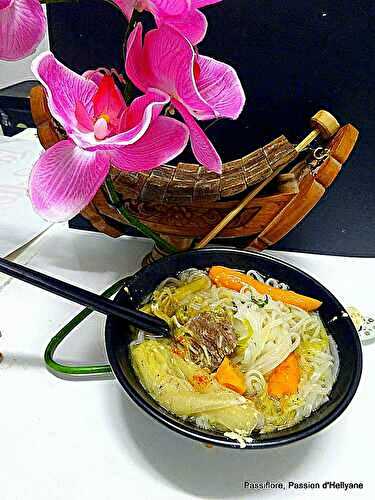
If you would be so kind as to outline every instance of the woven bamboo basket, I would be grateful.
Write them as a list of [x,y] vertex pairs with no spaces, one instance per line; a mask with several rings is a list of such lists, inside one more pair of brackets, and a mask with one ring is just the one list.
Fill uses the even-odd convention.
[[[164,165],[150,172],[128,173],[112,169],[111,174],[114,184],[126,207],[143,222],[181,250],[188,248],[211,232],[223,239],[246,237],[248,248],[262,250],[278,241],[299,223],[319,201],[340,171],[342,166],[348,158],[358,138],[358,131],[350,124],[340,127],[334,117],[327,112],[321,110],[311,120],[313,131],[296,147],[283,135],[244,157],[224,164],[222,175],[207,172],[203,167],[195,164],[180,163],[176,166]],[[31,89],[31,108],[41,144],[45,149],[65,138],[65,132],[50,114],[44,89],[40,86]],[[118,213],[108,202],[104,193],[100,189],[90,204],[81,213],[99,231],[116,238],[127,231]],[[318,136],[325,153],[320,158],[306,147]],[[146,261],[158,258],[162,253],[156,247]],[[272,180],[266,194],[260,190]],[[242,208],[233,215],[242,199]]]

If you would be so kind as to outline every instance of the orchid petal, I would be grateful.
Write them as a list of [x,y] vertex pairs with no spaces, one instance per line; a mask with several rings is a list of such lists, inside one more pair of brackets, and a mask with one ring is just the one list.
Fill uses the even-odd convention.
[[[93,81],[99,88],[105,76],[111,77],[111,71],[104,67],[93,70],[89,70],[85,71],[82,75],[84,78]],[[119,118],[122,113],[126,111],[126,104],[123,95],[120,90],[118,86],[114,84],[114,90],[112,90],[115,94],[114,99],[122,104],[118,108],[117,113],[104,113],[106,114],[115,121]],[[95,104],[96,95],[93,100],[94,104]],[[115,123],[115,127],[112,128],[116,129],[117,128]]]
[[148,86],[154,86],[149,84],[149,77],[146,70],[146,67],[143,56],[142,37],[143,28],[141,23],[138,23],[128,38],[127,47],[127,55],[125,65],[126,73],[136,87],[143,92],[146,92]]
[[223,0],[191,0],[192,9],[193,8],[201,8],[210,5],[217,4],[215,3],[219,3]]
[[188,10],[191,4],[191,0],[139,0],[141,1],[133,0],[113,0],[114,2],[121,10],[129,21],[135,8],[141,10],[147,10],[155,14],[155,13],[159,12],[166,15],[179,15],[183,14],[187,10]]
[[143,50],[141,45],[142,35],[142,28],[137,26],[137,32],[128,47],[128,55],[126,69],[129,77],[137,87],[143,90],[150,87],[157,88],[182,101],[189,110],[203,117],[207,116],[212,117],[213,109],[200,95],[196,86],[193,71],[195,56],[194,49],[187,39],[173,28],[167,25],[163,25],[158,29],[149,31],[145,36]]
[[191,0],[152,0],[148,2],[148,6],[149,5],[147,10],[149,10],[154,13],[158,12],[164,15],[177,16],[185,13],[191,6]]
[[113,0],[114,4],[117,5],[127,18],[129,21],[131,17],[135,7],[135,5],[137,2],[137,0]]
[[93,98],[94,114],[97,117],[105,113],[111,120],[118,118],[121,112],[126,108],[125,101],[115,84],[113,78],[109,75],[103,75],[96,93]]
[[202,41],[206,34],[208,24],[205,15],[197,9],[191,9],[182,15],[174,16],[160,15],[156,14],[155,16],[158,26],[165,24],[173,27],[185,37],[194,45],[196,45]]
[[46,28],[46,17],[38,0],[0,0],[0,59],[5,60],[12,61],[21,59],[33,53],[43,38]]
[[100,70],[96,69],[97,70],[89,70],[85,71],[82,75],[85,79],[92,81],[99,87],[99,85],[102,80],[104,76],[104,75]]
[[189,136],[187,127],[183,123],[168,117],[161,116],[154,120],[151,124],[147,131],[140,140],[133,144],[125,147],[119,147],[110,152],[112,164],[119,169],[129,171],[146,171],[157,167],[164,163],[169,161],[176,157],[185,149]]
[[15,0],[0,0],[0,10],[6,9],[7,8],[13,3],[14,3]]
[[93,117],[91,117],[84,106],[81,102],[77,102],[75,111],[75,115],[76,117],[79,130],[83,132],[89,132],[93,131]]
[[34,166],[29,181],[29,194],[35,210],[45,219],[55,222],[65,221],[79,213],[92,199],[100,187],[109,171],[109,157],[101,153],[89,153],[79,148],[70,140],[65,140],[58,143],[43,153]]
[[125,131],[112,136],[85,148],[89,151],[109,151],[118,147],[134,144],[137,141],[144,135],[151,123],[160,113],[162,109],[169,101],[169,95],[151,88],[147,94],[136,99],[129,108],[129,123],[126,116],[123,116],[119,125],[126,127]]
[[181,115],[190,131],[190,138],[192,150],[198,161],[209,170],[221,174],[222,168],[222,162],[215,148],[202,129],[198,125],[194,119],[183,105],[177,101],[172,100],[172,103],[177,110]]
[[32,65],[32,69],[35,75],[45,87],[47,92],[49,109],[54,118],[60,123],[68,134],[74,135],[78,130],[78,125],[76,115],[76,106],[79,101],[86,110],[89,116],[93,116],[93,107],[92,100],[98,89],[97,85],[93,82],[75,73],[56,60],[52,53],[48,52],[44,52],[33,61]]
[[204,101],[200,98],[196,88],[193,76],[193,67],[195,56],[194,50],[190,43],[178,32],[174,29],[167,25],[163,25],[158,29],[149,31],[145,36],[144,47],[146,69],[149,75],[148,81],[150,86],[161,89],[169,94],[186,101],[188,105],[196,107],[205,111],[208,107]]
[[197,61],[200,69],[198,78],[196,80],[197,87],[201,95],[212,107],[215,111],[216,116],[236,119],[242,111],[246,100],[243,88],[236,72],[231,66],[211,58],[204,56],[198,56]]
[[161,112],[164,106],[170,101],[170,97],[165,93],[156,89],[150,89],[143,95],[133,100],[126,112],[126,129],[124,126],[123,130],[130,130],[145,119],[145,114],[148,107],[150,104],[152,107],[152,119],[155,119]]
[[197,9],[202,7],[220,2],[222,0],[127,0],[114,0],[114,2],[122,11],[129,20],[131,17],[134,9],[141,10],[147,10],[153,14],[158,26],[166,24],[174,27],[194,45],[200,42],[204,38],[207,28],[207,21],[204,15]]

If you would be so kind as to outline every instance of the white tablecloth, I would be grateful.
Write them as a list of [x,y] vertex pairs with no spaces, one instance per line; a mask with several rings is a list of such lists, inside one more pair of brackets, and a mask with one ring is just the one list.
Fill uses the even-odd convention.
[[[78,311],[79,307],[25,284],[13,280],[0,290],[0,350],[5,355],[0,370],[0,427],[1,431],[0,500],[111,500],[115,498],[175,500],[193,498],[212,498],[235,499],[251,497],[262,499],[281,497],[314,499],[374,498],[375,488],[373,453],[375,443],[373,422],[375,375],[375,345],[365,346],[363,378],[355,399],[339,420],[317,436],[293,445],[277,449],[253,452],[233,451],[216,448],[210,449],[168,431],[145,415],[131,402],[115,381],[66,381],[55,377],[45,369],[41,355],[51,336]],[[95,291],[102,291],[117,279],[136,270],[150,245],[147,241],[128,238],[113,240],[99,234],[79,232],[58,225],[51,228],[32,246],[28,260],[31,267]],[[357,259],[278,253],[279,257],[295,264],[317,277],[346,304],[356,305],[369,312],[374,311],[375,259]],[[59,353],[59,359],[72,362],[102,362],[105,358],[103,336],[103,319],[94,314],[64,343]],[[246,480],[258,482],[267,481],[323,482],[328,481],[364,482],[364,489],[356,492],[337,490],[268,490],[256,493],[243,488],[241,483]]]
[[28,179],[33,165],[38,158],[43,149],[38,140],[34,129],[28,129],[12,138],[0,136],[0,256],[6,256],[23,246],[41,233],[51,225],[43,220],[33,211],[27,192]]

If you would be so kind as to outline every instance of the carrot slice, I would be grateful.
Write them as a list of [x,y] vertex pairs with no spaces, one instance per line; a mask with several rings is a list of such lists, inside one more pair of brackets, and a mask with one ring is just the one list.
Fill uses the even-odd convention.
[[243,273],[221,266],[212,266],[209,272],[209,277],[216,285],[228,288],[239,292],[244,285],[249,285],[256,289],[259,293],[268,295],[274,300],[286,303],[287,304],[296,306],[306,311],[313,311],[317,309],[321,306],[322,302],[316,299],[293,292],[289,290],[284,290],[272,287],[253,278]]
[[300,379],[300,369],[297,355],[293,352],[279,365],[271,372],[268,381],[268,395],[274,397],[279,398],[285,395],[291,395],[297,392]]
[[239,369],[234,366],[226,356],[218,368],[216,374],[216,378],[219,383],[220,384],[242,395],[245,393],[246,388],[244,375],[241,373]]

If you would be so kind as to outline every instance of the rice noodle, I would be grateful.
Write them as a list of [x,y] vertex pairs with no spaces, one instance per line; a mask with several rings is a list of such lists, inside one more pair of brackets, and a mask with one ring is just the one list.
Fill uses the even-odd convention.
[[276,279],[271,277],[266,279],[264,275],[255,270],[248,270],[246,274],[261,282],[273,287],[282,289],[287,290],[290,288],[286,283],[281,282]]
[[237,311],[234,316],[237,320],[248,321],[253,331],[253,334],[243,355],[242,359],[236,358],[236,362],[240,364],[242,370],[246,372],[251,369],[258,371],[263,375],[271,371],[289,356],[298,346],[300,342],[300,337],[296,330],[292,330],[296,319],[299,322],[299,313],[296,318],[293,313],[293,309],[300,310],[296,308],[291,308],[274,301],[269,298],[268,303],[261,307],[258,306],[251,301],[255,291],[247,289],[241,289],[241,292],[233,292],[233,301],[236,307]]
[[207,273],[201,270],[194,268],[189,268],[179,273],[178,276],[179,280],[185,283],[189,283],[196,279],[197,279],[203,276],[207,276]]
[[245,378],[246,384],[246,392],[248,396],[253,396],[264,393],[266,391],[267,385],[263,375],[258,370],[252,369],[247,371]]
[[[186,323],[203,311],[210,311],[227,317],[232,323],[237,336],[237,348],[230,360],[244,373],[246,389],[245,396],[253,402],[259,415],[256,427],[261,433],[273,431],[290,427],[305,418],[327,401],[339,369],[339,359],[337,349],[333,339],[329,337],[318,314],[310,313],[296,307],[273,300],[271,297],[260,294],[250,286],[246,286],[239,292],[212,285],[184,297],[176,303],[174,292],[180,287],[208,275],[204,270],[188,269],[179,274],[177,278],[168,278],[161,283],[152,296],[149,306],[152,313],[166,320],[176,336],[184,333]],[[297,352],[301,375],[297,393],[276,399],[269,396],[267,390],[268,375],[293,352]],[[279,288],[288,289],[288,285],[272,278],[267,279],[255,270],[250,270],[247,274],[258,280]],[[204,414],[195,417],[196,425],[207,430],[210,424]],[[134,343],[141,343],[145,337],[144,332],[140,332]],[[235,432],[243,438],[242,431],[235,428]],[[209,353],[204,351],[208,358]]]

